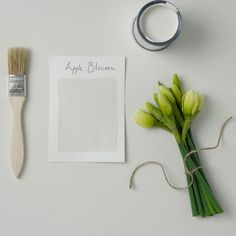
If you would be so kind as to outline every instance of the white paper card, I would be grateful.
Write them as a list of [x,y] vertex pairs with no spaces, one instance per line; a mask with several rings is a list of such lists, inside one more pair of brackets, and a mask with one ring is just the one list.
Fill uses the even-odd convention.
[[109,162],[124,162],[125,159],[124,154],[124,93],[125,71],[125,57],[99,57],[55,56],[49,58],[50,86],[50,114],[49,137],[49,161],[56,161]]

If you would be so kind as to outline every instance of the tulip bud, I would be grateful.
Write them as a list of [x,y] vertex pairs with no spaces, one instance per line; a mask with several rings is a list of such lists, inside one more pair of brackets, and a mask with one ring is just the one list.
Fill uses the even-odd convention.
[[159,87],[161,94],[167,98],[171,103],[175,103],[175,99],[170,89],[162,85],[159,86]]
[[158,94],[156,93],[154,93],[153,96],[154,100],[159,107],[158,97]]
[[158,123],[156,119],[150,114],[149,113],[142,110],[138,110],[135,115],[134,118],[134,122],[135,120],[136,124],[144,128],[152,128],[156,127]]
[[183,113],[187,116],[195,116],[200,110],[202,106],[204,100],[204,96],[197,92],[190,90],[184,94],[184,95],[182,99],[182,109]]
[[176,84],[173,84],[171,88],[171,90],[174,96],[178,103],[179,104],[181,104],[182,98],[182,94],[178,87],[177,88]]
[[173,76],[172,83],[176,85],[181,92],[181,83],[180,79],[177,74],[174,74]]
[[158,102],[161,110],[165,117],[166,116],[168,117],[173,115],[173,110],[171,104],[167,98],[161,94],[156,95],[158,96]]
[[148,112],[152,115],[159,121],[163,124],[166,125],[166,121],[160,109],[159,109],[155,106],[152,104],[148,102],[146,102],[146,108]]
[[192,110],[194,106],[195,102],[194,91],[190,90],[186,92],[183,97],[182,104],[182,110],[185,115],[187,115],[191,116],[192,114]]

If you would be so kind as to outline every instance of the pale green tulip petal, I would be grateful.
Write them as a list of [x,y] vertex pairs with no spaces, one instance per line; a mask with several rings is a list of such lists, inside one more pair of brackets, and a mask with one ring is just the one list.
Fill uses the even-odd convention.
[[179,104],[181,103],[182,99],[182,94],[178,87],[174,84],[173,84],[171,88],[171,90],[175,98]]
[[158,98],[158,94],[156,92],[155,94],[154,92],[153,97],[157,105],[159,106]]
[[198,111],[199,101],[199,97],[197,92],[194,92],[194,104],[192,108],[192,115],[195,115]]
[[160,108],[164,115],[167,116],[173,115],[173,110],[171,104],[166,97],[161,94],[158,94],[158,100]]
[[190,90],[186,92],[182,99],[182,110],[185,116],[196,116],[197,114],[200,110],[204,101],[204,96],[201,94],[197,92]]
[[136,124],[144,128],[152,128],[157,126],[157,122],[155,118],[147,112],[146,112],[142,110],[138,110],[135,115],[134,118],[134,122],[135,120]]
[[190,90],[186,92],[183,100],[183,113],[187,115],[192,115],[192,109],[195,103],[195,100],[194,91]]
[[184,111],[184,105],[185,97],[186,93],[184,93],[182,99],[182,104],[181,102],[182,107],[181,105],[182,111]]
[[172,83],[176,85],[181,92],[181,83],[180,79],[177,74],[174,74],[173,76]]
[[146,102],[146,108],[149,113],[154,116],[157,120],[158,121],[165,125],[167,125],[167,123],[165,119],[161,110],[149,102]]
[[175,99],[170,89],[162,85],[159,86],[159,87],[161,94],[167,98],[171,103],[175,103]]

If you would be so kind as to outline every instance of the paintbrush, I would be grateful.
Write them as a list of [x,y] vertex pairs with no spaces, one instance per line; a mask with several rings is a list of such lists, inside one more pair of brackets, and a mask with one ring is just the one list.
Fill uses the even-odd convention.
[[24,48],[8,48],[8,64],[9,76],[8,85],[9,99],[11,104],[12,110],[13,119],[12,120],[13,124],[11,138],[10,151],[11,163],[13,171],[16,177],[20,177],[19,176],[23,167],[24,161],[24,139],[23,134],[22,119],[23,107],[25,102],[26,96],[26,78],[29,53],[28,49]]

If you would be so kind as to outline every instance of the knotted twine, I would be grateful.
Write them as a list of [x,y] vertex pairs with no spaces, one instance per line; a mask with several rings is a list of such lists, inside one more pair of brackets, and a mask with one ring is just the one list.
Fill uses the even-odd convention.
[[144,166],[149,165],[158,165],[161,169],[163,173],[165,179],[167,183],[170,187],[174,189],[181,190],[190,188],[193,184],[194,180],[194,172],[198,170],[204,168],[201,166],[199,166],[191,170],[187,167],[187,161],[190,155],[197,152],[202,151],[212,150],[218,148],[223,134],[223,132],[226,126],[233,117],[234,116],[230,116],[229,118],[225,120],[226,121],[222,124],[217,140],[216,145],[208,147],[206,147],[195,149],[186,154],[184,158],[184,164],[185,174],[189,176],[191,180],[189,184],[186,186],[181,187],[177,186],[176,186],[170,182],[168,178],[165,170],[163,166],[160,162],[154,161],[146,161],[138,165],[133,171],[130,177],[129,186],[130,190],[133,187],[134,183],[134,177],[138,170]]

